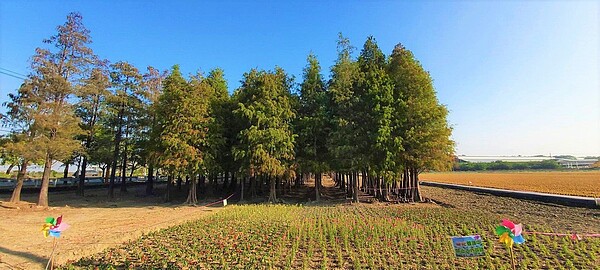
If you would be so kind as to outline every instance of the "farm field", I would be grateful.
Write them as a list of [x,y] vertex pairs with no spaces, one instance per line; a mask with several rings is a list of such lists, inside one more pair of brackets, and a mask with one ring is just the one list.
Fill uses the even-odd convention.
[[[488,212],[458,208],[446,208],[431,204],[401,205],[350,205],[346,204],[325,206],[269,205],[237,205],[197,220],[146,235],[128,244],[113,248],[62,267],[66,269],[223,269],[511,269],[508,253],[503,246],[492,232],[502,216]],[[578,241],[548,236],[526,235],[527,243],[515,247],[515,255],[520,269],[600,269],[600,238],[586,238]],[[479,234],[484,238],[486,257],[457,260],[453,254],[449,236]],[[550,227],[543,224],[525,224],[526,230],[553,231]]]
[[419,176],[422,181],[428,181],[448,183],[505,189],[531,191],[557,194],[581,196],[600,198],[600,171],[570,171],[566,172],[556,171],[533,172],[527,171],[525,172],[459,172],[437,173],[425,173]]

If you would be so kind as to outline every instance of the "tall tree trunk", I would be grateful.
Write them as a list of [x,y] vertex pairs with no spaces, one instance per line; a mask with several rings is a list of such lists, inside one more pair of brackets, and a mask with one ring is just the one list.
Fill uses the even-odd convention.
[[154,164],[151,162],[150,162],[148,170],[149,170],[146,185],[146,195],[153,195],[154,179]]
[[354,189],[353,194],[353,202],[355,203],[359,203],[359,198],[358,194],[359,190],[359,185],[358,181],[357,172],[353,172],[352,175],[354,187],[352,188]]
[[10,201],[11,202],[15,203],[20,201],[21,199],[21,193],[25,176],[27,171],[27,168],[29,164],[29,161],[25,160],[24,160],[21,165],[19,172],[18,172],[16,181],[17,181],[16,185],[12,193],[12,195]]
[[227,172],[225,172],[221,175],[223,175],[223,180],[222,185],[220,191],[221,194],[227,193],[229,185],[229,173]]
[[234,192],[236,191],[237,183],[236,173],[235,172],[231,172],[231,181],[229,187],[229,192],[233,191]]
[[51,169],[52,164],[52,160],[49,154],[46,154],[42,179],[42,183],[39,196],[38,203],[37,205],[40,206],[47,207],[48,205],[48,196],[49,180]]
[[257,194],[258,195],[262,196],[264,193],[265,179],[267,179],[263,176],[259,176],[258,178],[257,176],[255,180],[257,184],[256,188]]
[[413,191],[413,196],[414,201],[418,202],[422,201],[418,177],[418,171],[416,168],[412,168],[411,173],[412,173]]
[[384,184],[385,179],[384,178],[383,176],[379,176],[378,179],[378,191],[380,198],[381,201],[386,201],[384,197],[383,190],[385,189]]
[[378,190],[379,182],[379,176],[375,173],[373,173],[373,175],[371,179],[372,183],[371,189],[371,193],[374,197],[379,198]]
[[249,188],[250,194],[250,199],[254,199],[256,195],[256,176],[251,176],[249,180],[250,184]]
[[125,193],[127,193],[127,189],[126,185],[127,181],[127,174],[126,176],[127,168],[127,152],[126,150],[127,144],[125,144],[125,149],[123,152],[123,158],[121,170],[121,181],[120,192]]
[[177,190],[179,190],[180,192],[182,185],[182,180],[181,176],[178,176],[177,179]]
[[171,201],[171,197],[170,194],[173,178],[173,177],[170,173],[167,178],[167,183],[165,197],[165,202],[169,202]]
[[401,184],[402,182],[401,189],[403,189],[399,192],[401,193],[404,200],[404,201],[408,201],[409,199],[410,187],[409,178],[410,180],[408,173],[408,168],[405,168],[403,171]]
[[352,192],[353,184],[352,180],[349,174],[348,173],[344,173],[343,172],[342,177],[344,177],[347,184],[346,185],[346,191],[347,197],[348,197],[352,198],[353,196]]
[[240,194],[240,201],[244,201],[244,190],[245,184],[246,180],[245,182],[246,177],[245,176],[241,178],[240,189],[241,189]]
[[65,162],[67,163],[64,163],[65,168],[63,172],[63,178],[68,178],[69,170],[69,168],[70,162]]
[[384,177],[382,177],[382,190],[381,188],[382,201],[388,202],[390,201],[389,192],[389,185],[386,181]]
[[269,202],[271,203],[275,203],[277,202],[276,189],[276,183],[277,179],[278,178],[269,176],[268,179],[270,183]]
[[316,174],[315,173],[314,179],[315,177],[315,195],[316,195],[315,199],[318,203],[319,202],[321,198],[320,189],[320,175]]
[[[86,174],[88,160],[87,156],[84,155],[83,158],[79,175],[78,187],[77,191],[77,195],[82,196],[84,196],[84,189]],[[103,176],[104,178],[104,173]]]
[[111,169],[112,163],[109,165],[107,165],[106,170],[104,181],[104,183],[108,183],[111,175],[111,171],[112,171]]
[[122,130],[124,110],[124,106],[123,103],[120,107],[118,115],[117,128],[115,135],[114,150],[113,155],[113,159],[110,177],[109,191],[109,198],[114,198],[114,189],[117,167],[118,159],[119,157],[120,143],[122,139]]
[[185,203],[191,205],[196,205],[198,201],[197,198],[197,183],[196,178],[192,177],[191,177],[190,181],[188,196]]
[[297,173],[296,176],[295,182],[295,186],[298,187],[300,186],[301,182],[302,173]]
[[353,198],[353,194],[352,192],[354,184],[353,183],[352,179],[349,174],[344,173],[344,177],[346,178],[347,183],[348,183],[346,192],[348,197]]
[[115,139],[115,149],[113,155],[113,161],[111,165],[110,172],[110,181],[108,185],[108,197],[112,199],[113,198],[115,197],[115,178],[117,178],[117,164],[119,161],[119,143],[121,139],[118,135],[119,139]]

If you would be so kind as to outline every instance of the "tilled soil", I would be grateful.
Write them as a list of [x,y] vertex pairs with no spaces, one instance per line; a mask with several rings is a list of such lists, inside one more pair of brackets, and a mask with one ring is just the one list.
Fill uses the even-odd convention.
[[591,209],[565,206],[531,201],[505,197],[501,197],[488,194],[457,190],[434,187],[422,186],[421,188],[424,196],[446,207],[454,207],[460,209],[480,211],[487,213],[497,214],[500,218],[507,218],[522,223],[526,226],[537,225],[544,225],[552,229],[556,232],[567,233],[600,233],[600,209]]

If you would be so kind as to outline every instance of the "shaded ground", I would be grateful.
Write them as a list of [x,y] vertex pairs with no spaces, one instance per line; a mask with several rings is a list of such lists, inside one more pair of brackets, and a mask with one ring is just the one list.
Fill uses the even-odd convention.
[[[137,238],[146,233],[196,219],[219,209],[215,208],[180,206],[182,204],[164,204],[161,194],[164,190],[164,186],[157,189],[159,195],[150,197],[142,196],[145,186],[129,187],[129,192],[125,194],[115,191],[116,198],[111,201],[106,199],[107,190],[103,189],[88,190],[84,198],[76,196],[73,191],[54,193],[49,194],[51,206],[48,210],[31,208],[26,204],[20,205],[20,209],[12,209],[6,208],[6,202],[11,194],[1,194],[0,201],[4,207],[0,207],[0,231],[2,235],[0,239],[0,269],[43,269],[48,259],[52,245],[53,238],[44,238],[40,230],[45,217],[64,215],[64,221],[72,226],[63,233],[59,241],[56,258],[57,263],[62,263],[99,252],[105,249]],[[24,194],[23,200],[34,202],[37,198],[37,194]]]
[[[316,197],[314,177],[305,182],[305,185],[299,187],[295,187],[288,193],[281,197],[287,203],[307,203],[315,204]],[[346,199],[345,191],[335,186],[334,181],[328,175],[323,175],[322,181],[321,196],[321,200],[318,204],[331,204],[346,203],[350,202],[350,199]]]

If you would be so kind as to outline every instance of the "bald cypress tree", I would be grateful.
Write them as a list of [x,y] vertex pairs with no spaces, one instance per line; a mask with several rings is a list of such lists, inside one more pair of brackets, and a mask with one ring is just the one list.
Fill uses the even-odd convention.
[[[75,87],[88,71],[88,67],[96,62],[96,58],[88,45],[92,42],[88,31],[82,23],[82,16],[78,13],[70,13],[65,24],[57,26],[57,34],[43,41],[53,46],[49,49],[37,48],[31,62],[31,72],[28,78],[16,94],[11,97],[11,101],[9,105],[13,120],[26,122],[27,130],[22,131],[34,143],[29,145],[29,148],[34,148],[41,153],[40,157],[43,161],[44,167],[38,205],[43,206],[48,206],[48,187],[52,163],[56,160],[63,160],[72,155],[81,146],[74,138],[82,132],[78,125],[79,120],[74,114],[74,108],[68,101],[75,91]],[[28,158],[24,157],[24,161],[28,161]],[[28,165],[24,162],[24,168]]]
[[396,110],[393,121],[398,125],[392,134],[402,138],[402,151],[398,151],[395,159],[402,162],[403,172],[401,188],[405,188],[400,192],[408,201],[420,201],[421,197],[418,177],[419,173],[427,169],[446,169],[451,167],[454,150],[454,142],[450,139],[451,131],[446,118],[448,113],[447,108],[439,103],[430,75],[415,58],[413,54],[399,43],[393,50],[388,68],[388,74],[394,82],[394,100]]
[[370,173],[374,181],[367,189],[374,189],[374,194],[383,200],[390,200],[387,196],[387,181],[391,182],[394,166],[393,151],[399,150],[392,148],[393,141],[391,136],[392,120],[393,85],[386,72],[386,57],[379,48],[374,38],[370,35],[365,42],[357,61],[359,72],[358,80],[354,82],[354,93],[357,98],[354,106],[353,121],[361,124],[356,126],[355,132],[357,136],[355,144],[361,154],[357,160],[358,167]]
[[330,140],[328,144],[331,159],[330,163],[333,169],[338,173],[338,177],[342,187],[346,187],[352,184],[352,189],[348,189],[353,196],[354,202],[358,202],[358,193],[351,191],[354,189],[353,180],[353,172],[358,171],[357,160],[357,155],[361,154],[355,144],[356,138],[355,130],[358,124],[351,115],[354,113],[353,109],[357,100],[353,87],[358,77],[358,66],[351,56],[353,49],[349,40],[340,33],[338,39],[337,47],[338,53],[338,57],[334,65],[331,69],[331,78],[328,83],[329,111],[332,120]]
[[179,70],[179,66],[175,65],[164,81],[163,93],[160,97],[158,109],[162,155],[160,161],[161,165],[170,175],[191,176],[191,182],[188,198],[186,204],[197,204],[196,191],[197,182],[195,176],[204,173],[206,169],[204,164],[207,151],[206,140],[208,131],[209,115],[209,99],[211,90],[208,83],[204,80],[198,81],[196,86],[188,83],[182,76]]
[[130,138],[133,132],[137,131],[140,110],[142,105],[142,76],[136,67],[125,61],[121,61],[111,65],[111,71],[110,73],[112,94],[107,97],[109,120],[110,125],[114,128],[114,146],[109,188],[108,194],[110,199],[114,197],[114,188],[117,171],[118,163],[121,162],[121,192],[126,192],[126,175],[127,159],[129,151]]
[[164,79],[166,76],[166,72],[161,72],[157,69],[151,66],[147,66],[147,71],[143,76],[143,84],[146,100],[144,107],[144,117],[142,136],[143,138],[141,142],[142,146],[142,157],[148,168],[148,173],[146,185],[146,195],[152,195],[154,191],[155,172],[157,171],[158,159],[160,155],[160,128],[158,124],[159,116],[157,112],[159,104],[159,99],[162,94],[163,84]]
[[86,171],[89,159],[88,152],[92,150],[96,136],[99,131],[98,124],[104,113],[106,97],[109,95],[108,89],[110,86],[109,78],[106,70],[100,66],[92,70],[91,74],[86,78],[84,78],[82,85],[77,89],[76,94],[79,100],[76,105],[76,114],[81,120],[81,127],[84,133],[81,139],[83,143],[84,151],[79,178],[78,189],[77,193],[82,196],[84,195],[84,188],[86,175]]
[[37,136],[37,131],[34,127],[36,111],[36,107],[31,105],[27,98],[23,96],[26,92],[25,88],[29,87],[28,82],[24,82],[21,86],[16,94],[9,94],[10,101],[4,105],[8,108],[7,114],[3,118],[3,122],[9,126],[13,130],[3,145],[3,161],[7,157],[14,160],[20,167],[17,176],[17,182],[11,196],[10,202],[17,203],[21,201],[21,192],[27,171],[29,165],[41,162],[40,158],[43,156],[42,148],[34,147],[34,140]]
[[237,91],[238,108],[234,111],[236,115],[242,122],[242,128],[238,135],[240,139],[239,143],[234,149],[234,155],[236,160],[240,161],[243,171],[253,178],[267,179],[270,183],[269,202],[277,202],[276,181],[285,175],[286,170],[290,165],[290,161],[294,159],[294,150],[295,136],[292,131],[291,121],[296,116],[291,105],[291,97],[290,90],[292,79],[280,68],[276,68],[275,71],[258,71],[254,69],[244,75],[242,85]]
[[232,164],[233,157],[231,153],[232,141],[230,137],[233,126],[232,124],[233,120],[232,109],[230,99],[227,88],[227,83],[224,77],[224,73],[222,69],[218,69],[211,70],[205,80],[210,89],[209,108],[210,119],[207,139],[208,149],[206,161],[206,165],[211,181],[211,190],[215,192],[217,176],[221,175],[227,182],[228,174],[234,170]]
[[327,110],[327,99],[326,86],[321,73],[321,68],[317,59],[312,53],[307,58],[308,63],[304,70],[304,79],[301,85],[299,101],[298,117],[296,130],[298,137],[296,146],[298,163],[302,172],[313,173],[315,177],[316,201],[320,200],[320,191],[322,174],[327,171],[329,154],[328,156],[327,142],[330,131],[330,121],[329,114]]

